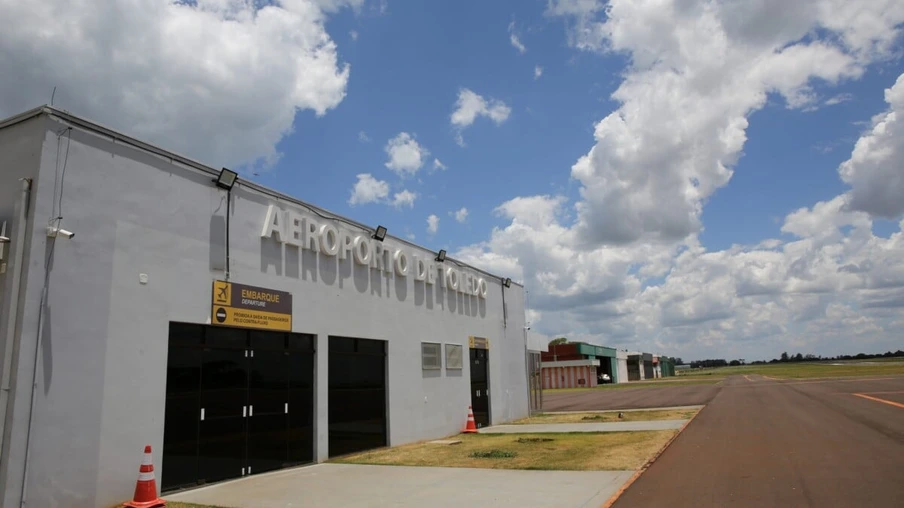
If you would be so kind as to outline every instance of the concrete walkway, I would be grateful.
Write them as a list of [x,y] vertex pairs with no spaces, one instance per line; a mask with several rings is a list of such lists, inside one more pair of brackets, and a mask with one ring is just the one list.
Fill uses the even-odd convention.
[[322,507],[366,508],[377,507],[414,508],[459,508],[469,506],[509,508],[557,507],[566,508],[599,507],[634,475],[634,471],[538,471],[421,467],[322,464],[258,475],[163,497],[168,501],[189,502],[235,508],[279,508]]
[[557,433],[580,432],[609,432],[679,430],[688,421],[684,419],[678,420],[666,420],[623,422],[589,423],[561,423],[539,424],[507,425],[492,426],[479,429],[479,433],[486,433],[490,434],[499,433]]

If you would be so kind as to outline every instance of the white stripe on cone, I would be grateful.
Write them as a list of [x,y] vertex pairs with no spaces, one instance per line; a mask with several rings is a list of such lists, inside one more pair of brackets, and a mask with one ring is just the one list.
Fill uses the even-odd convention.
[[144,454],[144,457],[141,465],[146,466],[152,465],[152,458],[151,454]]
[[148,481],[155,480],[154,473],[152,472],[141,472],[138,477],[138,481]]

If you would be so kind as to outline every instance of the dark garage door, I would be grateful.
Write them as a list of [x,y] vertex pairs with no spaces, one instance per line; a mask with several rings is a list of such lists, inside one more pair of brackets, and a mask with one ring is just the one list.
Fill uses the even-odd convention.
[[314,343],[311,335],[252,331],[230,328],[171,323],[169,340],[163,458],[161,487],[166,490],[243,476],[313,461],[313,395]]
[[386,405],[386,341],[339,337],[329,337],[329,456],[333,457],[385,446],[387,442]]

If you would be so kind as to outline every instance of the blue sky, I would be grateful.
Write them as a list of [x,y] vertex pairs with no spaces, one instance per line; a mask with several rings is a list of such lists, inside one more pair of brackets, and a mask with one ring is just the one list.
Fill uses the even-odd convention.
[[[367,224],[388,226],[389,232],[523,283],[531,295],[527,316],[533,332],[684,357],[773,358],[783,351],[828,354],[897,349],[904,324],[904,139],[904,3],[889,1],[802,0],[784,4],[778,16],[772,2],[656,0],[534,0],[430,2],[395,0],[151,0],[90,12],[67,0],[0,1],[0,19],[14,20],[0,35],[0,117],[43,104],[57,84],[56,105],[213,166],[241,167],[246,177]],[[68,24],[47,25],[46,8]],[[435,235],[427,230],[430,215],[439,218]],[[450,215],[465,207],[469,213],[462,223]]]
[[[564,192],[576,197],[576,187],[570,180],[570,167],[592,141],[592,125],[613,108],[608,95],[616,88],[624,57],[579,55],[565,45],[564,24],[544,17],[544,2],[524,2],[514,11],[511,4],[470,1],[451,4],[411,2],[390,5],[385,15],[344,11],[326,25],[340,47],[340,58],[352,65],[347,98],[333,111],[320,119],[308,112],[296,116],[294,134],[283,139],[278,147],[285,156],[271,171],[259,175],[259,181],[358,220],[385,223],[398,237],[413,233],[418,243],[435,248],[453,248],[485,240],[489,230],[501,221],[492,212],[495,207],[514,196]],[[513,109],[507,121],[498,126],[483,118],[463,133],[467,147],[458,146],[449,120],[461,87],[503,101]],[[386,166],[385,143],[403,131],[412,135],[449,169],[430,173],[429,164],[419,171],[416,179],[400,180]],[[408,189],[420,194],[412,209],[397,210],[380,204],[348,205],[349,190],[360,172],[391,183],[393,191]],[[523,55],[511,44],[508,27],[512,21],[527,51]],[[441,217],[438,235],[428,235],[426,219],[431,213]],[[467,207],[470,219],[464,224],[456,223],[448,212]],[[533,77],[538,64],[544,70],[539,80]],[[359,141],[359,132],[365,132],[370,141]],[[348,35],[357,31],[357,41]]]

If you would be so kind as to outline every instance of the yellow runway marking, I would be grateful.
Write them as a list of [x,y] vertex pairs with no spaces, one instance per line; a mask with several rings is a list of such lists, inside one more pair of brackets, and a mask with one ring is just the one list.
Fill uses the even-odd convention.
[[883,399],[867,395],[860,393],[854,393],[853,395],[863,398],[890,405],[904,409],[904,404]]

